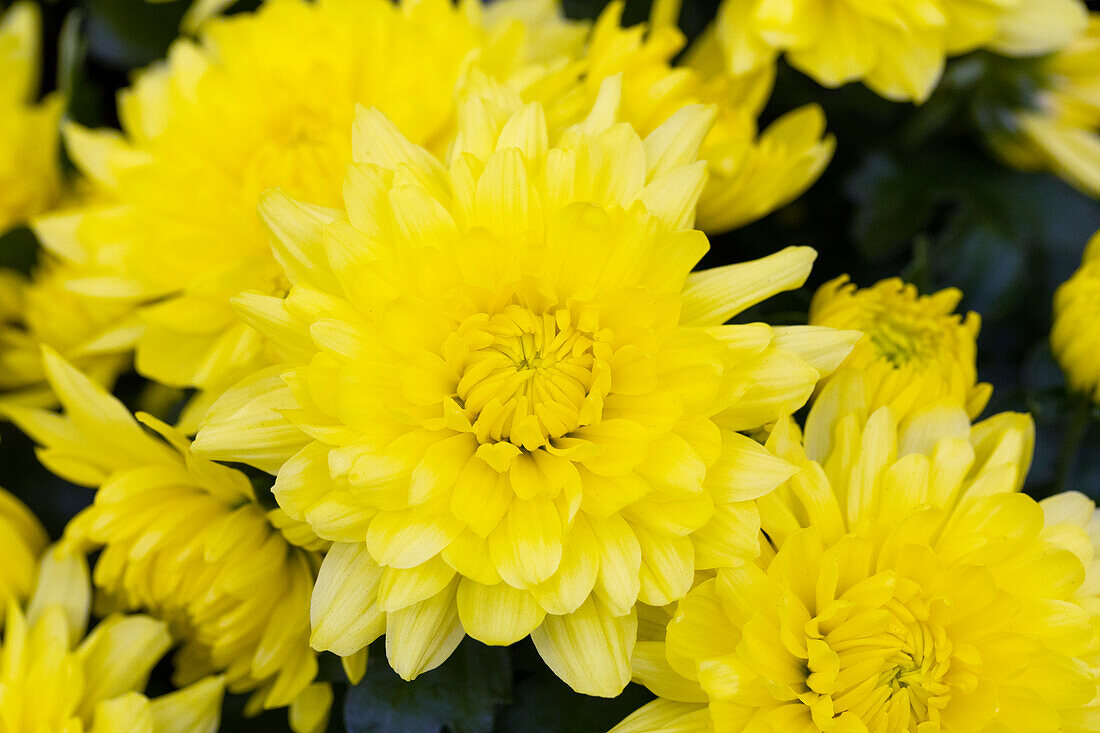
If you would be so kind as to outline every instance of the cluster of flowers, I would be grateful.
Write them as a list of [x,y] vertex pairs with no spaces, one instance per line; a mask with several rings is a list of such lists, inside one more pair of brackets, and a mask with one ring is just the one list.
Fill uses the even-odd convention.
[[[442,665],[466,635],[495,646],[530,638],[550,669],[579,693],[616,697],[633,678],[658,696],[615,731],[1100,731],[1100,517],[1087,497],[1066,493],[1038,503],[1021,492],[1034,444],[1030,417],[1005,413],[974,423],[992,392],[975,373],[976,314],[956,315],[957,290],[924,295],[894,279],[860,290],[841,277],[818,290],[806,326],[728,323],[751,306],[805,283],[816,253],[796,246],[759,260],[695,272],[711,234],[744,225],[791,201],[816,180],[834,150],[820,108],[799,108],[758,132],[779,55],[829,87],[858,79],[888,98],[924,100],[950,55],[983,47],[1002,54],[1043,55],[1052,83],[1001,148],[1013,161],[1050,167],[1086,189],[1100,189],[1100,29],[1077,0],[892,0],[885,2],[726,0],[714,25],[682,58],[676,3],[657,2],[651,24],[624,28],[615,2],[593,24],[566,20],[555,0],[317,0],[268,0],[257,12],[206,18],[227,3],[199,2],[189,18],[198,40],[182,40],[119,97],[120,132],[60,124],[80,181],[64,190],[56,162],[60,99],[36,101],[39,31],[35,6],[16,2],[0,22],[0,228],[28,220],[46,251],[30,281],[7,276],[0,291],[0,410],[38,444],[41,463],[96,493],[54,546],[16,499],[0,492],[0,621],[0,731],[216,731],[223,692],[249,693],[248,712],[285,707],[297,732],[323,731],[334,694],[318,677],[320,651],[338,655],[352,684],[365,673],[367,646],[384,635],[387,661],[405,680]],[[1100,317],[1100,245],[1092,245],[1081,272],[1060,291],[1053,343],[1077,388],[1100,395],[1100,345],[1080,339],[1079,321]],[[162,389],[187,390],[188,404],[176,426],[127,409],[107,391],[129,364]],[[152,665],[172,646],[175,692],[152,700],[141,694]],[[274,506],[241,465],[272,476]],[[90,607],[104,619],[85,637]]]

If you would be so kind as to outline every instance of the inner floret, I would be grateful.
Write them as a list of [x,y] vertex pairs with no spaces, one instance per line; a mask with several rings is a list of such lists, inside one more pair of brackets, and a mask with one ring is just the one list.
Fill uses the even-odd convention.
[[509,442],[521,449],[535,450],[581,427],[599,422],[610,386],[610,332],[597,330],[594,323],[583,323],[566,308],[552,307],[540,310],[512,304],[491,315],[483,313],[468,318],[459,329],[462,355],[455,398],[480,443]]
[[[831,715],[852,714],[873,730],[910,731],[921,721],[939,721],[942,712],[948,705],[952,688],[947,679],[956,650],[944,626],[935,620],[936,615],[922,599],[913,598],[906,602],[896,598],[879,607],[866,610],[834,628],[824,638],[830,651],[824,657],[835,655],[835,677],[827,671],[832,665],[813,664],[826,674],[812,674],[807,683],[811,690],[832,697]],[[857,638],[847,638],[853,633],[860,633]],[[964,673],[960,668],[955,677]]]
[[929,322],[929,318],[926,314],[908,312],[890,307],[877,314],[867,330],[868,337],[881,356],[896,366],[903,366],[912,362],[920,363],[934,358],[938,350],[940,339],[940,330],[937,324]]

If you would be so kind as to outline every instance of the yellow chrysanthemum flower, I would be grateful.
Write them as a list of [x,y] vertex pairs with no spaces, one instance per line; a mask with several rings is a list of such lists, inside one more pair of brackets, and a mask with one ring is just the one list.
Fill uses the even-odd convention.
[[0,628],[2,628],[6,612],[10,602],[21,603],[28,598],[34,585],[38,558],[48,541],[46,533],[37,519],[18,499],[0,488],[0,547],[4,548],[4,559],[0,566]]
[[[166,622],[181,645],[175,657],[175,682],[183,686],[212,673],[223,674],[231,692],[254,692],[245,712],[290,706],[291,723],[298,733],[323,731],[333,695],[327,684],[313,684],[318,670],[316,655],[309,646],[309,600],[324,543],[278,510],[267,512],[259,504],[249,479],[238,471],[192,457],[186,438],[148,415],[138,414],[141,422],[164,438],[160,440],[143,431],[123,405],[49,350],[43,358],[48,378],[65,410],[65,415],[22,407],[8,408],[8,415],[41,446],[38,458],[54,473],[77,484],[98,487],[93,505],[74,518],[66,530],[66,541],[85,551],[100,551],[94,577],[105,611],[142,611]],[[349,669],[361,674],[365,656],[348,661]]]
[[1100,234],[1096,234],[1090,241],[1085,251],[1081,265],[1071,278],[1061,285],[1056,292],[1054,302],[1054,320],[1050,340],[1055,357],[1061,366],[1072,389],[1089,396],[1093,402],[1100,402],[1100,330],[1097,326],[1100,318]]
[[834,149],[817,106],[799,109],[757,137],[755,118],[770,88],[770,71],[740,83],[670,64],[684,40],[677,30],[620,27],[621,2],[609,6],[586,44],[587,25],[563,21],[557,0],[506,0],[482,7],[480,2],[359,0],[270,0],[257,12],[206,22],[200,44],[181,40],[170,52],[167,62],[145,73],[119,99],[123,133],[68,128],[67,141],[75,159],[104,201],[71,216],[44,220],[36,229],[46,246],[63,259],[76,262],[84,277],[70,287],[85,298],[112,300],[139,309],[145,330],[135,336],[138,371],[162,383],[219,390],[266,359],[262,341],[236,318],[228,300],[250,288],[278,295],[285,287],[254,209],[261,191],[276,184],[299,198],[327,206],[339,203],[342,171],[351,158],[348,133],[358,103],[383,109],[409,139],[442,159],[455,135],[454,86],[474,67],[546,106],[550,127],[557,131],[582,119],[608,75],[623,74],[624,118],[646,135],[684,105],[706,101],[720,104],[719,121],[704,148],[712,169],[699,217],[706,226],[725,229],[763,215],[793,198],[817,178]]
[[1051,538],[1038,503],[1019,491],[1032,455],[1033,425],[1026,415],[1005,413],[971,427],[965,412],[947,400],[932,406],[900,429],[887,406],[868,415],[871,398],[835,380],[824,391],[843,390],[850,396],[843,412],[818,401],[811,412],[803,441],[792,421],[782,420],[769,437],[768,448],[801,469],[777,491],[758,500],[763,532],[761,559],[722,568],[694,588],[677,606],[664,639],[637,645],[634,676],[661,697],[616,728],[615,733],[666,730],[769,732],[901,733],[931,731],[970,733],[1015,730],[1084,733],[1097,730],[1093,708],[1097,679],[1085,658],[1095,641],[1089,615],[1077,599],[1086,574],[1080,558]]
[[919,295],[915,287],[896,278],[886,279],[869,288],[859,289],[844,275],[823,285],[815,294],[810,307],[809,322],[814,325],[863,331],[865,335],[842,366],[840,371],[859,371],[871,394],[874,408],[890,405],[896,419],[903,422],[912,411],[943,398],[948,398],[965,407],[971,418],[976,418],[985,407],[992,393],[992,385],[977,382],[976,341],[980,327],[980,316],[973,311],[962,317],[954,312],[963,295],[956,288],[949,288],[930,295]]
[[1033,108],[1017,111],[1014,129],[994,137],[991,142],[996,150],[1010,163],[1026,170],[1050,170],[1089,195],[1100,197],[1100,71],[1100,14],[1092,13],[1087,30],[1065,48],[1042,63],[1040,78],[1044,86]]
[[851,2],[839,0],[723,0],[715,25],[729,69],[736,74],[746,73],[773,63],[782,52],[791,64],[829,88],[859,80],[887,99],[924,101],[937,85],[947,57],[987,46],[1008,55],[1041,55],[1064,47],[1085,26],[1087,11],[1082,0],[878,0],[874,2]]
[[224,685],[220,678],[206,678],[182,690],[150,700],[141,693],[155,664],[171,646],[171,638],[164,623],[142,615],[113,615],[103,620],[85,637],[90,596],[88,570],[84,558],[54,547],[43,556],[33,597],[25,609],[13,601],[8,602],[7,621],[0,647],[0,731],[7,733],[37,732],[82,733],[214,733],[218,728]]
[[720,325],[745,307],[804,282],[815,254],[795,247],[766,259],[688,275],[708,247],[704,235],[688,229],[706,169],[695,157],[714,114],[703,106],[685,107],[643,140],[630,125],[614,122],[621,91],[617,77],[608,79],[590,117],[555,140],[548,131],[542,108],[486,81],[464,94],[457,137],[445,164],[410,141],[379,110],[361,111],[354,126],[355,161],[344,182],[347,216],[271,192],[260,207],[292,287],[285,299],[248,293],[237,300],[244,318],[278,347],[288,363],[263,370],[230,390],[214,406],[193,447],[207,457],[244,462],[278,474],[273,493],[286,512],[335,544],[324,560],[313,596],[313,645],[344,655],[362,648],[385,631],[390,663],[406,679],[443,662],[466,633],[487,644],[508,645],[530,634],[549,667],[580,692],[613,697],[627,684],[636,624],[634,602],[669,603],[688,590],[696,567],[711,567],[755,549],[755,498],[787,477],[790,468],[735,431],[760,426],[802,406],[819,378],[843,359],[857,334],[826,329]]
[[793,200],[815,182],[833,155],[835,138],[824,134],[825,120],[820,106],[810,104],[786,114],[758,135],[757,119],[771,93],[776,69],[770,66],[737,79],[725,72],[720,49],[712,34],[689,49],[684,66],[674,67],[671,63],[686,43],[683,34],[667,23],[621,28],[622,0],[610,3],[596,21],[583,56],[576,62],[577,80],[564,94],[558,87],[545,90],[536,87],[524,95],[526,101],[539,101],[545,106],[549,125],[554,130],[579,122],[591,107],[604,80],[615,73],[623,74],[621,120],[631,123],[643,138],[685,105],[700,103],[717,105],[717,120],[701,146],[699,157],[708,163],[708,180],[698,203],[697,222],[699,228],[709,232],[724,232],[758,219]]
[[40,103],[36,103],[39,83],[41,21],[38,5],[24,1],[14,4],[0,15],[0,234],[44,211],[58,199],[62,187],[58,157],[58,126],[64,102],[59,95],[51,95]]
[[141,326],[128,305],[105,300],[88,300],[69,289],[83,276],[78,267],[44,255],[32,278],[28,279],[16,272],[0,270],[0,403],[10,403],[49,406],[56,404],[56,399],[45,380],[40,351],[41,344],[47,344],[64,355],[100,384],[111,385],[130,362],[129,345]]

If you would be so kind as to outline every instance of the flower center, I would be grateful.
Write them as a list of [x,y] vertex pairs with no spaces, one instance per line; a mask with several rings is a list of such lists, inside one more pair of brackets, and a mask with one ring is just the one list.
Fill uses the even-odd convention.
[[254,202],[259,193],[277,184],[295,198],[334,208],[342,203],[341,181],[345,167],[351,159],[350,142],[346,133],[348,126],[326,116],[306,109],[301,109],[276,118],[266,130],[257,131],[257,145],[253,151],[244,172],[245,193],[249,200]]
[[[861,617],[860,624],[872,629],[876,626],[882,630],[860,639],[830,644],[839,657],[838,686],[832,693],[835,714],[850,712],[864,722],[870,730],[915,731],[918,723],[938,721],[950,698],[951,686],[944,681],[957,652],[942,624],[934,620],[935,615],[923,601],[914,597],[907,603],[894,599],[881,608],[868,612]],[[858,682],[877,678],[874,686],[862,686]],[[964,664],[958,671],[965,676]]]
[[947,705],[950,686],[942,681],[950,665],[952,646],[941,627],[928,625],[918,622],[907,623],[899,639],[900,645],[896,656],[887,661],[881,678],[890,692],[885,705],[888,717],[899,714],[891,710],[896,707],[908,707],[914,721],[938,720],[940,711]]
[[472,347],[456,390],[458,402],[471,422],[478,440],[484,444],[505,441],[528,450],[538,449],[580,427],[599,421],[610,384],[608,334],[581,326],[567,308],[541,312],[510,304],[502,312],[492,315],[481,314],[465,324],[467,330],[466,343]]
[[922,317],[912,314],[895,312],[881,314],[869,330],[869,338],[880,356],[896,366],[903,366],[912,362],[924,361],[927,355],[936,353],[937,330]]

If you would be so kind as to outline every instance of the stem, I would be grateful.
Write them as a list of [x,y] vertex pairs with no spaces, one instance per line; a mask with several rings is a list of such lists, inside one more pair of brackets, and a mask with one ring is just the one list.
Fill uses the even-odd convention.
[[1056,483],[1059,492],[1067,491],[1075,461],[1088,428],[1092,405],[1090,395],[1081,393],[1070,420],[1059,455],[1057,464]]

